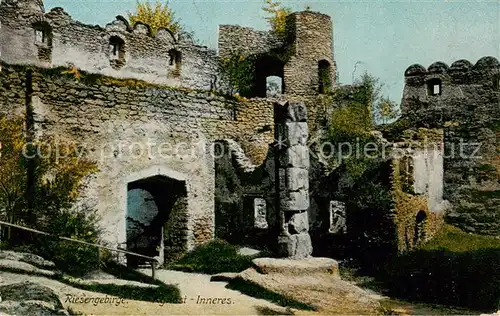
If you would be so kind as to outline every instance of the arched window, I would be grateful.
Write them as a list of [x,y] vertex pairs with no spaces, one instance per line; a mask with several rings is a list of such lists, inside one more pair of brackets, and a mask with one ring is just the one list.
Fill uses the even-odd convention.
[[175,49],[172,49],[168,52],[169,56],[169,64],[168,62],[169,72],[175,76],[180,76],[181,70],[181,63],[182,61],[181,52]]
[[117,36],[111,36],[109,42],[109,51],[110,61],[113,68],[121,68],[125,63],[125,43],[123,39]]
[[430,96],[434,96],[441,95],[442,93],[442,81],[439,79],[435,78],[428,81],[427,82],[427,94]]
[[279,96],[283,94],[283,81],[281,77],[277,76],[268,76],[266,79],[266,96],[269,97],[275,97]]
[[331,69],[330,63],[326,60],[320,60],[318,63],[318,93],[326,93],[330,91],[331,89],[332,84]]

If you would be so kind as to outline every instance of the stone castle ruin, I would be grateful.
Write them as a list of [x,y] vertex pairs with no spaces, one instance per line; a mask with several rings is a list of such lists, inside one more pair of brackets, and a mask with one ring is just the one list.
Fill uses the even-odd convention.
[[[148,25],[138,23],[132,26],[122,16],[104,27],[86,25],[74,20],[60,7],[45,13],[42,0],[3,0],[0,4],[0,34],[2,70],[0,74],[0,114],[23,115],[31,122],[34,133],[56,135],[83,146],[86,155],[96,160],[100,171],[89,179],[81,201],[99,210],[106,244],[159,258],[161,263],[173,260],[197,245],[217,237],[236,242],[252,242],[275,249],[286,257],[301,258],[314,254],[317,244],[329,242],[335,236],[362,232],[349,217],[350,203],[335,195],[334,180],[323,171],[323,163],[312,154],[307,138],[325,128],[325,120],[342,102],[323,102],[329,91],[357,89],[337,85],[331,19],[326,15],[310,11],[296,12],[287,17],[287,35],[283,38],[240,26],[220,25],[218,52],[196,45],[188,36],[161,29],[153,36]],[[381,211],[396,250],[404,251],[431,237],[438,228],[451,203],[453,217],[463,226],[490,233],[500,231],[497,221],[489,221],[498,216],[498,198],[484,202],[483,217],[471,211],[481,205],[469,199],[471,188],[484,192],[498,192],[498,178],[479,179],[474,167],[494,166],[493,161],[475,162],[464,172],[463,161],[446,158],[444,151],[461,135],[485,141],[484,154],[494,158],[498,136],[499,64],[495,58],[482,58],[475,66],[463,61],[451,65],[435,64],[427,70],[421,66],[411,66],[405,73],[406,83],[403,100],[404,117],[412,123],[404,127],[415,132],[408,138],[395,137],[389,129],[381,131],[393,148],[407,148],[412,144],[428,142],[416,149],[405,149],[403,156],[389,158],[381,168],[377,180],[393,192],[390,208]],[[255,81],[249,99],[244,101],[223,94],[228,84],[220,69],[220,61],[234,54],[256,57]],[[282,79],[282,99],[266,98],[266,78],[276,76]],[[83,72],[80,81],[60,73],[69,66]],[[122,258],[132,265],[141,264],[132,258]]]

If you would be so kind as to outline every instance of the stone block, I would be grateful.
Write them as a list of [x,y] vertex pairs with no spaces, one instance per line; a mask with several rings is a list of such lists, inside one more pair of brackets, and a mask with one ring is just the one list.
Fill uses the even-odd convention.
[[296,251],[297,243],[296,235],[291,235],[287,234],[289,235],[280,235],[278,238],[278,255],[287,258],[291,257]]
[[293,234],[297,234],[305,232],[308,232],[309,228],[309,222],[307,210],[303,212],[297,213],[292,215],[288,223],[288,225],[289,233]]
[[336,201],[330,201],[330,207],[329,211],[330,215],[330,223],[329,232],[336,234],[344,234],[347,232],[346,219],[346,208],[344,202]]
[[295,252],[292,256],[293,259],[302,259],[311,256],[313,250],[310,235],[307,233],[302,233],[295,235],[296,237],[296,245]]
[[309,194],[308,190],[303,189],[295,192],[285,191],[280,191],[280,209],[283,211],[303,211],[308,209],[310,204],[309,198]]
[[287,121],[298,122],[305,122],[307,119],[307,109],[304,103],[303,102],[291,101],[290,101],[285,105],[286,109],[286,119]]
[[307,190],[309,189],[309,176],[308,171],[307,169],[295,168],[287,168],[286,171],[286,187],[288,191],[292,191]]
[[254,201],[254,227],[260,229],[267,229],[268,225],[266,217],[267,213],[266,204],[266,200],[261,198],[255,198]]
[[285,122],[284,134],[282,135],[282,139],[286,140],[286,144],[289,146],[299,145],[307,145],[309,133],[308,132],[308,127],[307,123],[303,122]]
[[297,145],[286,148],[284,152],[280,155],[278,160],[280,167],[293,167],[307,169],[310,167],[309,147],[305,145]]

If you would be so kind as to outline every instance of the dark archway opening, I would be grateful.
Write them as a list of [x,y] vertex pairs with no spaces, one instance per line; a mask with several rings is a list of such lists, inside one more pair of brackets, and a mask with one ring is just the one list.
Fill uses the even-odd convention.
[[[129,183],[127,190],[127,203],[126,226],[127,250],[150,257],[159,257],[160,264],[184,252],[187,247],[187,204],[186,198],[187,194],[185,182],[158,175]],[[127,266],[136,267],[148,264],[145,260],[135,256],[127,255]]]
[[323,94],[329,92],[331,89],[332,84],[331,67],[330,63],[326,60],[320,60],[318,63],[318,92]]
[[281,93],[285,93],[286,88],[283,80],[284,76],[284,62],[277,58],[272,56],[264,55],[259,57],[256,61],[255,66],[255,80],[256,78],[253,94],[253,96],[258,97],[266,97],[268,90],[268,77],[279,77],[281,80]]

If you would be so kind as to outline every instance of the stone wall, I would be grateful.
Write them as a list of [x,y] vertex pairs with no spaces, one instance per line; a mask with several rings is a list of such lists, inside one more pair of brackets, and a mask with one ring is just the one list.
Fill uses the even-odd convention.
[[317,12],[305,11],[292,13],[287,19],[288,38],[287,40],[290,44],[291,57],[284,67],[284,80],[287,91],[292,94],[313,94],[322,93],[319,89],[320,82],[319,73],[320,61],[324,61],[329,75],[329,82],[323,91],[327,91],[333,87],[336,81],[336,67],[333,54],[333,29],[331,20],[329,16]]
[[[89,179],[89,185],[83,194],[82,201],[98,209],[102,219],[101,224],[105,230],[104,241],[122,246],[126,241],[126,218],[127,183],[159,175],[185,184],[187,192],[187,222],[175,224],[186,227],[186,250],[212,238],[214,230],[214,158],[211,151],[213,141],[220,139],[235,139],[245,144],[245,150],[253,154],[256,161],[267,154],[268,144],[272,142],[272,115],[266,116],[272,112],[272,105],[261,99],[240,102],[207,92],[186,91],[128,80],[121,80],[81,73],[81,79],[62,74],[63,69],[45,69],[31,67],[33,74],[32,87],[33,91],[28,98],[32,102],[36,134],[52,134],[68,140],[82,147],[81,152],[96,161],[100,171]],[[27,70],[22,66],[3,65],[3,69],[0,73],[0,86],[2,90],[0,101],[0,109],[3,114],[25,113],[25,103]]]
[[[218,58],[213,50],[195,45],[185,34],[175,35],[166,29],[159,29],[153,36],[148,25],[137,23],[133,26],[129,25],[126,19],[120,16],[104,27],[87,25],[74,20],[61,8],[55,8],[45,14],[43,8],[33,5],[34,0],[23,0],[19,1],[7,0],[0,3],[0,21],[2,25],[0,32],[2,47],[1,61],[12,64],[27,64],[48,67],[66,66],[72,64],[85,71],[121,78],[135,78],[154,83],[208,90],[214,89],[216,82],[221,80],[218,74]],[[113,45],[117,40],[120,44],[115,56],[113,52]],[[36,29],[42,30],[40,39],[37,39]]]
[[273,49],[280,48],[283,46],[283,41],[272,34],[268,31],[259,31],[252,28],[235,25],[219,25],[219,32],[218,49],[220,58],[227,58],[236,53],[245,56],[266,53]]
[[235,54],[245,57],[252,55],[257,56],[254,88],[256,95],[262,96],[265,86],[265,79],[269,76],[277,76],[283,79],[283,94],[288,95],[314,95],[331,91],[336,82],[336,67],[333,54],[333,31],[330,17],[321,13],[309,11],[291,13],[286,20],[286,33],[282,39],[271,33],[238,26],[222,25],[219,30],[219,54],[223,59]]
[[455,61],[450,67],[442,62],[437,62],[426,68],[420,65],[412,65],[405,71],[405,85],[402,103],[403,116],[412,126],[444,128],[444,197],[453,204],[453,210],[447,215],[447,220],[468,231],[496,235],[500,232],[498,217],[500,213],[500,164],[498,158],[498,146],[500,134],[500,91],[499,87],[500,73],[500,64],[495,57],[483,57],[474,65],[466,60]]

